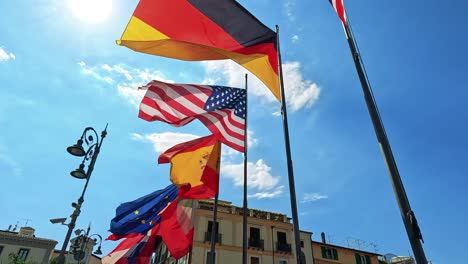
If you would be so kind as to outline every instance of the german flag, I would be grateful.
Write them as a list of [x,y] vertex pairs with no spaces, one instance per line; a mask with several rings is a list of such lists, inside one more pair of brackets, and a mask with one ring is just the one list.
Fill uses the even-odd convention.
[[234,0],[140,0],[121,38],[117,43],[136,51],[176,59],[190,61],[219,60],[230,59],[236,62],[257,76],[271,91],[279,101],[280,96],[279,89],[277,48],[276,46],[277,34],[263,24],[243,7]]

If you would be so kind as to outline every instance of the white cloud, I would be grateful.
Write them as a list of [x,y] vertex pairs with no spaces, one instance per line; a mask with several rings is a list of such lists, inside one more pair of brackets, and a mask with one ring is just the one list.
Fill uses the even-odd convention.
[[142,142],[147,142],[153,144],[154,149],[157,153],[161,153],[174,146],[180,143],[192,140],[199,137],[199,136],[191,134],[180,133],[166,132],[161,133],[155,133],[151,134],[143,135],[136,133],[131,133],[131,139]]
[[121,66],[120,65],[116,65],[110,66],[106,64],[104,64],[100,67],[106,71],[109,72],[113,72],[121,74],[129,81],[133,79],[133,77],[129,72],[129,71],[125,69]]
[[[317,84],[309,80],[304,79],[300,70],[300,63],[296,61],[283,63],[283,75],[286,92],[286,101],[289,108],[293,111],[297,111],[303,108],[309,108],[315,103],[318,98],[320,93],[320,89]],[[232,61],[228,60],[212,61],[202,62],[206,74],[203,83],[225,83],[229,86],[241,88],[245,86],[245,73],[248,73],[244,68]],[[261,97],[265,103],[278,102],[270,91],[258,78],[249,73],[248,83],[249,94],[256,96]]]
[[15,60],[16,58],[16,56],[11,52],[8,53],[8,52],[1,47],[0,48],[0,62],[2,62],[10,60],[10,59]]
[[278,117],[282,116],[281,115],[281,111],[275,111],[277,112],[273,112],[272,115]]
[[291,109],[292,111],[296,111],[304,107],[309,108],[315,103],[318,98],[320,93],[320,89],[317,84],[312,82],[313,81],[303,79],[302,75],[300,71],[300,62],[288,62],[283,64],[284,78],[285,87],[287,88],[286,97],[286,101]]
[[299,36],[298,35],[294,35],[291,39],[293,43],[297,43],[299,40]]
[[0,163],[2,163],[6,165],[11,168],[12,172],[14,176],[20,176],[22,173],[22,169],[19,163],[15,160],[9,156],[3,153],[0,153]]
[[121,84],[117,85],[117,90],[120,96],[124,97],[130,104],[139,107],[141,101],[144,96],[146,91],[145,90],[135,89],[135,87],[130,87],[126,85],[119,85]]
[[87,65],[85,62],[82,61],[77,64],[81,67],[83,73],[86,75],[88,75],[96,79],[108,83],[106,84],[110,84],[114,83],[114,80],[111,78],[110,77],[101,75],[100,73],[93,68],[88,66]]
[[[249,188],[254,188],[260,190],[260,191],[271,190],[276,187],[279,182],[279,176],[273,176],[270,171],[271,171],[271,167],[266,164],[262,159],[261,159],[254,163],[252,162],[247,162],[248,179],[247,184]],[[244,164],[240,163],[236,164],[225,163],[221,167],[221,175],[231,179],[235,186],[243,186]]]
[[283,192],[284,186],[282,185],[280,186],[279,186],[273,190],[270,191],[258,192],[247,196],[250,198],[263,199],[269,198],[268,199],[274,198],[280,196]]
[[251,130],[247,129],[247,143],[248,149],[250,149],[258,145],[259,139],[254,137],[254,132]]
[[78,63],[81,68],[83,73],[108,84],[114,86],[120,96],[124,98],[130,104],[138,107],[146,91],[138,90],[138,88],[145,85],[152,80],[159,80],[164,82],[173,83],[174,81],[166,79],[163,73],[159,71],[151,69],[139,69],[120,64],[113,65],[103,64],[95,66],[89,66],[84,62],[82,61]]
[[303,198],[301,201],[301,203],[308,203],[313,202],[324,199],[328,199],[328,197],[327,195],[323,195],[319,193],[304,193]]
[[284,11],[285,11],[287,16],[290,21],[294,22],[296,19],[294,12],[296,2],[294,1],[296,0],[286,0],[284,4]]

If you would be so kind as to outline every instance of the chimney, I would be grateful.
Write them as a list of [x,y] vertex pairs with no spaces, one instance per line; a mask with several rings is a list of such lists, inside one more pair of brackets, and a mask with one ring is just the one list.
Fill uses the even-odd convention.
[[19,235],[21,236],[32,237],[34,236],[35,229],[34,229],[30,227],[21,227],[19,231]]
[[324,244],[326,244],[325,233],[323,232],[321,232],[321,237],[323,245]]

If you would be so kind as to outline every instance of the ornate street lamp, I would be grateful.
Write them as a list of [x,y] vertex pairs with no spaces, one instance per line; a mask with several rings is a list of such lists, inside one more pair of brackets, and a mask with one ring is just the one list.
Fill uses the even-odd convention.
[[[78,262],[84,259],[86,255],[86,251],[88,246],[88,244],[92,239],[94,243],[93,246],[99,243],[99,245],[97,250],[93,252],[93,254],[100,255],[102,254],[101,248],[102,238],[99,234],[95,234],[89,235],[90,227],[89,225],[88,228],[86,232],[82,229],[75,230],[75,234],[78,236],[74,239],[74,242],[72,246],[71,254],[73,254],[73,258]],[[98,238],[91,238],[95,236]],[[99,238],[99,242],[98,241]]]
[[[70,223],[67,224],[61,223],[69,227],[59,255],[56,260],[58,264],[65,264],[65,252],[77,219],[81,211],[81,207],[84,201],[84,196],[97,158],[104,139],[107,134],[107,124],[105,128],[101,133],[101,138],[99,139],[98,133],[91,127],[87,127],[83,132],[81,137],[77,142],[77,143],[67,148],[67,152],[74,156],[83,157],[83,160],[77,169],[71,172],[70,175],[79,179],[86,179],[83,191],[77,203],[72,203],[72,207],[75,208],[71,216]],[[85,172],[85,165],[89,161],[88,169]],[[84,142],[88,147],[87,151],[83,147]],[[97,251],[100,252],[100,244]]]

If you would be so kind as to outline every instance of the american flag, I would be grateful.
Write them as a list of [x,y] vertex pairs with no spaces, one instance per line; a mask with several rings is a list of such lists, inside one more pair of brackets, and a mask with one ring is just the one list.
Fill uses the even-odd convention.
[[344,0],[329,0],[332,5],[343,23],[345,25],[347,24],[347,20],[344,6],[343,1]]
[[244,89],[235,88],[220,86],[216,86],[185,84],[171,84],[158,81],[152,81],[140,89],[148,89],[140,105],[139,117],[147,121],[160,121],[168,123],[174,126],[182,126],[196,119],[200,120],[221,142],[241,152],[244,152],[245,130],[246,100],[246,93]]

